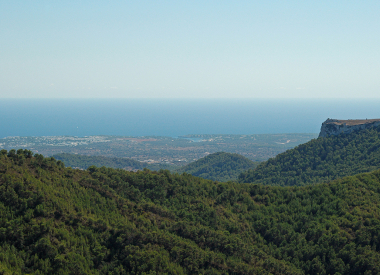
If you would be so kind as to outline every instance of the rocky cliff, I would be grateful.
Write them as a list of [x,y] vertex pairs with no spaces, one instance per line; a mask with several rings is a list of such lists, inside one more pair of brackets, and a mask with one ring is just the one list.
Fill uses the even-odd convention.
[[322,123],[321,130],[319,136],[320,137],[326,137],[332,135],[338,135],[341,133],[347,134],[352,132],[355,131],[371,127],[375,127],[380,125],[380,119],[363,119],[349,120],[327,119],[326,121]]

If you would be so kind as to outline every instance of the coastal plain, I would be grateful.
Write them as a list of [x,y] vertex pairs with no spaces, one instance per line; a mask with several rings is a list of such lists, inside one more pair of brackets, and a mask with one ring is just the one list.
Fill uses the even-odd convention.
[[253,161],[264,161],[268,159],[317,137],[318,133],[296,133],[292,134],[267,134],[245,135],[189,135],[177,137],[153,136],[145,136],[141,137],[131,136],[87,136],[83,137],[69,136],[16,137],[7,137],[0,140],[0,148],[8,150],[16,148],[20,148],[27,149],[45,156],[50,156],[61,153],[67,153],[91,156],[99,156],[125,158],[130,158],[142,162],[153,164],[165,164],[177,166],[182,166],[192,162],[215,152],[220,152],[237,153]]

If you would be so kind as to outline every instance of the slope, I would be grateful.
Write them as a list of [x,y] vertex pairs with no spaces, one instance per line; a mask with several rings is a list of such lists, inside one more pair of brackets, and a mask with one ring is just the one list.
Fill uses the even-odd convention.
[[61,162],[22,150],[7,152],[3,150],[0,154],[0,273],[7,274],[135,274],[264,274],[380,274],[380,171],[345,178],[330,183],[304,187],[275,187],[251,184],[222,183],[206,180],[186,174],[172,174],[168,171],[153,172],[149,171],[130,172],[118,169],[90,167],[88,171],[75,170],[63,167]]
[[[216,210],[211,207],[205,198],[198,198],[208,204],[200,203],[191,211],[188,204],[182,204],[181,190],[191,190],[204,192],[214,186],[212,182],[190,176],[170,175],[169,171],[157,173],[148,170],[135,173],[117,169],[91,167],[88,172],[63,167],[63,163],[52,158],[45,158],[41,155],[34,155],[29,151],[20,149],[16,152],[2,150],[0,156],[0,274],[23,274],[27,273],[50,274],[152,274],[271,274],[301,274],[295,267],[280,260],[253,246],[252,242],[243,245],[243,241],[236,232],[225,231],[233,225],[233,221],[221,215],[220,220]],[[204,207],[198,222],[190,218]],[[168,199],[168,206],[162,202]],[[226,212],[221,206],[219,211]],[[245,239],[250,240],[248,234]]]
[[181,173],[185,172],[189,174],[207,179],[222,181],[236,180],[240,173],[248,169],[253,168],[257,166],[257,162],[254,162],[238,154],[235,154],[223,152],[218,152],[209,155],[189,164],[182,167],[174,171]]
[[380,127],[353,132],[349,134],[342,134],[338,136],[332,136],[323,138],[319,138],[298,146],[262,163],[255,169],[251,169],[239,175],[239,181],[247,183],[250,182],[260,183],[266,185],[278,185],[282,186],[305,185],[330,181],[342,177],[370,171],[380,168]]

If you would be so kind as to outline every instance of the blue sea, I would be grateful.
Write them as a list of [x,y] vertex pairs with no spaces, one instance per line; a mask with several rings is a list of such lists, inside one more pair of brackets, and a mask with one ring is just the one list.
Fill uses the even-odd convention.
[[366,118],[380,118],[380,99],[0,99],[0,137],[15,136],[55,136],[59,135],[76,136],[105,135],[136,136],[166,136],[175,137],[188,134],[246,134],[291,133],[318,133],[322,122],[329,118],[347,119]]

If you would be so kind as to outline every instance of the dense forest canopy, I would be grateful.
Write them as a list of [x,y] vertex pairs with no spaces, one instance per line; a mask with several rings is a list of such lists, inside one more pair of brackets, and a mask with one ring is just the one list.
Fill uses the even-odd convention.
[[93,166],[86,171],[65,168],[62,162],[21,149],[0,152],[0,273],[5,274],[185,274],[380,274],[380,171],[348,177],[328,183],[302,187],[276,187],[254,184],[222,183],[203,179],[187,174],[173,174],[164,170],[156,172],[147,170],[136,172]]
[[249,182],[260,183],[267,185],[277,185],[284,186],[305,185],[330,181],[342,177],[375,170],[380,168],[380,127],[376,127],[341,135],[315,139],[287,151],[265,162],[263,162],[255,169],[251,169],[242,173],[239,177],[239,181],[247,183]]
[[65,165],[69,167],[82,169],[86,169],[91,166],[101,167],[103,166],[111,168],[117,168],[134,171],[135,170],[142,170],[145,168],[152,170],[167,169],[172,170],[178,167],[173,165],[157,164],[150,164],[143,162],[138,161],[130,158],[108,157],[104,156],[91,156],[75,154],[65,153],[60,153],[52,156],[52,157],[65,163]]
[[251,168],[255,168],[258,164],[258,162],[254,162],[245,157],[234,153],[218,152],[209,155],[187,165],[177,169],[176,172],[181,173],[185,172],[195,176],[198,176],[207,179],[222,181],[237,180],[240,173]]

